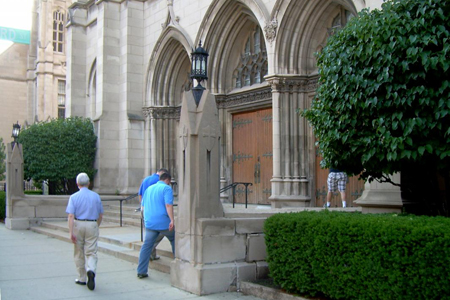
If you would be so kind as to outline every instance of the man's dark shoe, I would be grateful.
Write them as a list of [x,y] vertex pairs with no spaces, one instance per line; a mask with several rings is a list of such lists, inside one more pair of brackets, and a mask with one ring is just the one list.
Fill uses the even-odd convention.
[[137,277],[140,279],[148,277],[148,274],[137,274]]
[[90,290],[94,290],[95,288],[95,273],[92,271],[88,271],[87,274],[88,279],[87,286]]
[[77,278],[75,281],[76,284],[81,285],[86,285],[86,282],[79,281]]

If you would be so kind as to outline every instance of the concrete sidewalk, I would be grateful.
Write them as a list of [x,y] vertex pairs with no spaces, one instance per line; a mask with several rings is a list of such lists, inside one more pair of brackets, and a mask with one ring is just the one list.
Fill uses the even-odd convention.
[[260,298],[244,295],[240,293],[225,293],[203,296],[198,296],[170,286],[170,275],[149,269],[149,278],[141,279],[136,278],[136,264],[125,261],[103,253],[99,253],[99,257],[95,290],[91,291],[85,286],[75,285],[76,272],[73,257],[73,245],[60,240],[26,230],[16,231],[6,229],[4,224],[0,222],[0,300],[31,300],[80,299],[137,300],[141,299],[164,300],[191,299],[216,300],[260,300]]

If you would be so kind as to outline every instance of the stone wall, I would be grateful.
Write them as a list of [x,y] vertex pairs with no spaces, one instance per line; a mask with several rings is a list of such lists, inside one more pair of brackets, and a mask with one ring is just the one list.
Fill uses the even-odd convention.
[[67,215],[65,212],[67,206],[69,195],[57,196],[51,196],[47,195],[43,196],[30,196],[26,195],[23,197],[14,197],[7,203],[12,206],[7,210],[11,213],[6,216],[5,224],[8,229],[21,230],[27,229],[33,225],[38,225],[43,219],[56,218],[66,219]]

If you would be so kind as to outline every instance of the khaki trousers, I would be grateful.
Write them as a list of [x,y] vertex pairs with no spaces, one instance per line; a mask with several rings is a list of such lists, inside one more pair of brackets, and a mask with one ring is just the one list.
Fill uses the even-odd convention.
[[80,221],[74,220],[74,233],[77,238],[77,242],[74,246],[74,259],[78,274],[78,280],[82,282],[87,282],[87,271],[92,271],[96,274],[97,263],[98,259],[97,255],[98,245],[97,245],[99,234],[99,230],[97,222],[87,221]]

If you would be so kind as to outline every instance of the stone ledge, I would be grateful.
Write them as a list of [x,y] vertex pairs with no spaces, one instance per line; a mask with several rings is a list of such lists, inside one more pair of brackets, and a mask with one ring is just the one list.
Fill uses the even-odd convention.
[[240,288],[239,292],[246,295],[251,295],[262,299],[269,300],[311,300],[300,296],[295,296],[284,292],[279,289],[270,287],[263,285],[255,283],[243,281],[240,284]]

